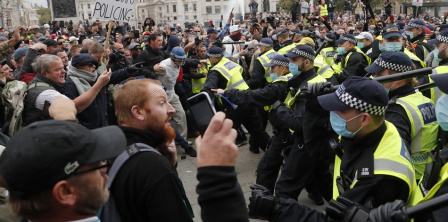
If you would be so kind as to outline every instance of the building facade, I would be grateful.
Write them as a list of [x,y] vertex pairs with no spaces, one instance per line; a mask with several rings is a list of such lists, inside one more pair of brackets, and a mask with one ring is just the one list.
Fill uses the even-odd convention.
[[35,25],[39,25],[39,17],[36,11],[40,7],[35,4],[26,1],[18,0],[0,0],[0,25],[7,30],[11,31],[16,27],[20,25],[26,26]]

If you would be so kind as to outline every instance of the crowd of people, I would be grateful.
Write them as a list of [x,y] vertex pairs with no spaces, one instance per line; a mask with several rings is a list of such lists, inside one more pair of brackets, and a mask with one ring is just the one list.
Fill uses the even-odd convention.
[[[2,92],[0,152],[0,217],[16,221],[193,221],[194,214],[177,171],[177,144],[191,157],[197,157],[199,182],[197,189],[202,221],[249,221],[248,217],[277,221],[409,221],[411,217],[418,221],[444,221],[446,207],[431,209],[417,215],[407,215],[406,209],[448,192],[447,154],[445,139],[448,127],[448,25],[445,18],[427,14],[392,14],[389,0],[384,3],[385,15],[370,15],[364,2],[345,0],[344,11],[337,11],[335,1],[319,1],[316,6],[304,0],[294,0],[288,13],[268,14],[259,12],[257,0],[251,0],[251,13],[247,19],[235,20],[233,12],[218,24],[205,27],[198,23],[192,27],[158,25],[150,18],[146,19],[141,30],[130,30],[129,26],[111,22],[103,28],[103,23],[86,21],[67,25],[19,27],[9,32],[0,28],[0,84]],[[248,142],[253,155],[262,153],[248,206],[237,182],[235,165],[238,147]],[[201,136],[194,117],[187,98],[204,92],[208,94],[218,112],[211,121],[207,130]],[[329,204],[324,212],[318,212],[296,202],[303,188],[315,205]],[[196,149],[187,139],[196,138]],[[272,135],[267,132],[268,123],[272,126]],[[397,79],[398,73],[411,73]]]

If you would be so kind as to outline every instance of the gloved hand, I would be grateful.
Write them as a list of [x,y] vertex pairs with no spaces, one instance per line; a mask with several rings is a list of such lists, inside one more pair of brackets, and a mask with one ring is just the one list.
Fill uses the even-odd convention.
[[138,62],[140,63],[136,63],[127,67],[126,71],[131,74],[142,69],[143,67],[144,62]]
[[311,96],[316,97],[322,95],[327,94],[332,92],[332,84],[329,82],[318,82],[316,83],[308,83],[307,91],[309,92]]
[[259,184],[255,184],[250,186],[252,193],[249,199],[250,202],[248,207],[249,209],[249,217],[255,219],[260,219],[272,221],[278,216],[279,205],[276,201],[276,199],[270,192],[267,188]]
[[404,202],[401,200],[395,200],[394,202],[390,202],[373,209],[370,212],[370,221],[373,222],[409,222],[410,220],[406,212],[406,208]]
[[325,210],[326,215],[329,221],[352,222],[361,222],[368,221],[369,217],[369,210],[365,207],[346,198],[342,197],[338,197],[336,201],[332,199],[329,204]]

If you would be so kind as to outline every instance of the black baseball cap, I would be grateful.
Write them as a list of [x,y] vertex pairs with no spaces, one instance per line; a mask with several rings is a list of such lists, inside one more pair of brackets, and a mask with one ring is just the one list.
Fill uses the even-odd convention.
[[385,89],[380,83],[372,79],[365,77],[351,76],[345,80],[334,93],[323,95],[318,97],[318,101],[323,108],[328,111],[338,111],[350,109],[354,109],[374,115],[384,115],[387,108],[389,99]]
[[448,94],[448,74],[433,74],[429,77],[434,81],[437,86],[443,93]]
[[12,194],[24,197],[30,195],[52,188],[56,183],[69,177],[81,167],[88,164],[101,161],[115,157],[125,150],[126,144],[126,139],[122,131],[116,126],[110,126],[88,131],[84,126],[67,121],[55,120],[47,120],[33,123],[17,132],[11,139],[0,157],[0,174],[6,182],[8,191]]
[[91,63],[95,64],[96,67],[98,67],[98,63],[90,54],[84,53],[79,54],[75,55],[72,59],[71,65],[74,67],[77,67]]
[[63,44],[61,43],[63,42],[59,42],[52,39],[45,39],[42,43],[46,45],[47,46],[55,46]]

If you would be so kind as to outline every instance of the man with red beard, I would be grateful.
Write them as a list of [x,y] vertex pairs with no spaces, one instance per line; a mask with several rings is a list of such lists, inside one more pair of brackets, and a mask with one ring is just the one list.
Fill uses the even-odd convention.
[[[193,213],[176,170],[176,148],[174,142],[175,132],[168,122],[175,110],[167,101],[167,96],[159,81],[148,79],[132,80],[125,83],[114,95],[116,117],[127,139],[127,146],[126,150],[131,157],[121,166],[114,179],[110,188],[111,195],[114,199],[115,204],[122,221],[172,221],[181,222],[185,221],[192,222]],[[152,149],[152,152],[138,152],[142,149]],[[137,155],[130,152],[137,150]]]

